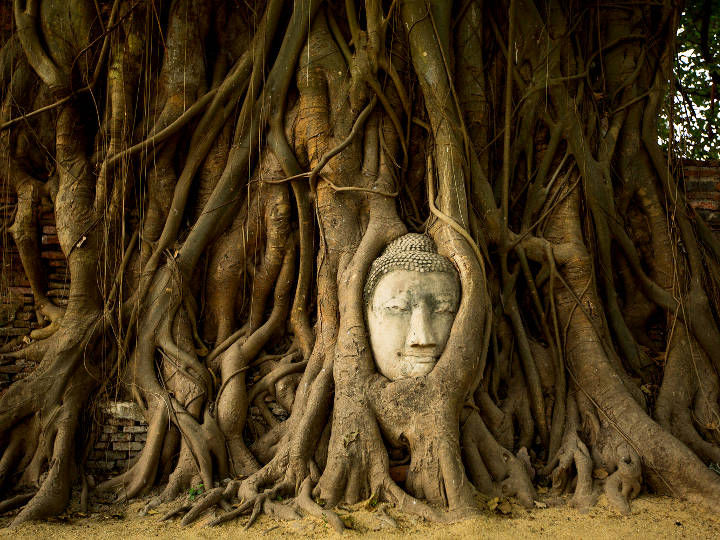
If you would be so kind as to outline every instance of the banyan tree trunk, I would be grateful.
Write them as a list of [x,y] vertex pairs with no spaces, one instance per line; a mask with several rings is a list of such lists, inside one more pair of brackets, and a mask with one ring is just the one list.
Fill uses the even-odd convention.
[[[84,461],[94,440],[86,408],[111,393],[135,400],[149,424],[147,441],[130,468],[94,487],[129,499],[155,491],[151,506],[174,499],[201,483],[206,491],[183,518],[187,524],[216,504],[227,510],[214,523],[263,512],[290,519],[301,513],[322,516],[340,531],[345,525],[331,510],[339,503],[385,502],[434,520],[456,519],[480,511],[477,495],[512,496],[532,508],[538,482],[585,508],[603,491],[620,512],[644,489],[685,497],[718,509],[720,478],[707,466],[720,462],[718,291],[720,287],[720,243],[700,217],[687,206],[675,157],[658,147],[657,122],[673,63],[673,44],[683,7],[676,2],[630,4],[513,0],[502,2],[427,0],[270,0],[238,3],[230,0],[14,0],[13,28],[0,53],[2,186],[16,195],[14,222],[3,227],[3,246],[12,234],[43,327],[2,347],[3,361],[30,357],[39,367],[0,393],[0,509],[17,509],[14,524],[59,514],[67,506],[73,486],[90,485]],[[446,347],[428,375],[390,380],[377,371],[367,330],[363,290],[369,269],[388,244],[408,232],[427,234],[460,276],[460,300]],[[38,241],[38,212],[43,200],[50,201],[69,274],[68,306],[56,306],[49,296]]]

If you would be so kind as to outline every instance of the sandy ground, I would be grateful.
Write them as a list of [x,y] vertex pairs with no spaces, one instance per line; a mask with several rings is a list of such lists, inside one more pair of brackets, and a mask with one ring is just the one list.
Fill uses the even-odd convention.
[[[431,524],[389,509],[388,513],[396,519],[399,528],[391,528],[378,512],[360,507],[340,515],[353,527],[344,533],[345,538],[381,539],[410,537],[444,539],[493,538],[644,538],[720,538],[720,517],[691,504],[664,497],[645,495],[633,502],[630,515],[621,515],[610,509],[602,496],[597,506],[585,514],[564,505],[526,511],[515,504],[505,516],[498,508],[493,512],[486,509],[480,516],[452,524]],[[11,516],[0,516],[0,538],[41,539],[50,538],[54,540],[88,538],[99,540],[154,538],[248,538],[310,538],[314,540],[341,537],[321,520],[309,517],[301,520],[282,522],[263,516],[247,531],[242,530],[247,517],[211,529],[205,526],[211,515],[190,527],[182,528],[178,519],[160,522],[160,516],[174,506],[166,505],[149,515],[141,516],[137,511],[145,505],[141,500],[124,505],[105,506],[86,516],[73,512],[53,521],[26,524],[16,529],[6,529]]]

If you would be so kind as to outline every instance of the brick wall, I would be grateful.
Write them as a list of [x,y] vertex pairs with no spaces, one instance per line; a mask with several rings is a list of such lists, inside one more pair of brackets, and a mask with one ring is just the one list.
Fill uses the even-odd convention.
[[[8,228],[12,223],[15,204],[15,196],[5,193],[0,193],[0,220],[2,248],[0,250],[0,346],[19,341],[29,342],[29,333],[34,329],[42,327],[46,324],[38,321],[33,305],[33,297],[30,285],[23,271],[19,254]],[[67,303],[69,280],[65,258],[59,247],[52,207],[49,200],[44,200],[40,207],[39,225],[41,229],[41,260],[46,276],[48,288],[48,295],[57,305],[62,306]],[[15,380],[23,376],[35,367],[34,363],[23,360],[10,362],[0,359],[0,392]]]
[[[0,340],[0,347],[21,342],[30,343],[29,332],[48,323],[39,323],[33,305],[33,297],[31,289],[23,270],[19,254],[8,228],[12,223],[15,201],[15,197],[3,191],[0,194]],[[124,471],[142,448],[147,437],[147,426],[138,407],[134,403],[112,401],[103,405],[93,427],[98,432],[87,463],[87,472],[101,478]],[[41,205],[39,218],[42,265],[46,276],[49,296],[59,307],[67,304],[69,280],[65,258],[60,248],[51,204],[49,200],[44,200]],[[0,359],[0,393],[13,382],[25,376],[37,366],[34,362],[21,359]]]
[[126,470],[143,447],[147,437],[147,426],[137,405],[131,402],[110,401],[102,407],[102,416],[100,422],[100,431],[95,441],[93,449],[86,464],[87,471],[98,477],[108,476]]
[[714,231],[720,231],[720,161],[702,162],[688,160],[684,165],[683,170],[688,201],[692,207],[696,209]]

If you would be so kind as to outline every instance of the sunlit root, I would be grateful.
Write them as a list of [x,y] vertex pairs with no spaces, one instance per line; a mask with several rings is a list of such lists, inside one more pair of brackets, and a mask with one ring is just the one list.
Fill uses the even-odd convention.
[[463,456],[470,479],[480,492],[491,497],[499,496],[516,497],[521,504],[527,508],[533,508],[536,497],[536,493],[531,481],[531,475],[534,471],[528,469],[528,464],[514,455],[507,449],[500,445],[484,423],[477,411],[465,409],[466,416],[462,429],[462,448]]
[[662,383],[656,402],[655,416],[659,423],[687,445],[707,463],[720,463],[720,411],[718,407],[718,378],[709,362],[708,357],[697,342],[689,335],[684,324],[678,321],[667,352],[667,360]]

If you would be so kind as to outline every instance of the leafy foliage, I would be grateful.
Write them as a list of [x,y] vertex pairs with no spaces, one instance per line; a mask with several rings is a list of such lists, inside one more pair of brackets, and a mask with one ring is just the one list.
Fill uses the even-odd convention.
[[698,0],[689,2],[683,15],[677,36],[676,58],[674,65],[674,79],[670,81],[670,88],[658,127],[662,146],[666,150],[669,140],[679,156],[701,160],[720,159],[720,147],[717,143],[717,138],[720,133],[720,119],[718,99],[720,83],[720,0]]
[[203,484],[199,484],[196,486],[194,486],[188,489],[188,496],[191,501],[193,501],[199,496],[203,494],[204,490],[204,486]]

